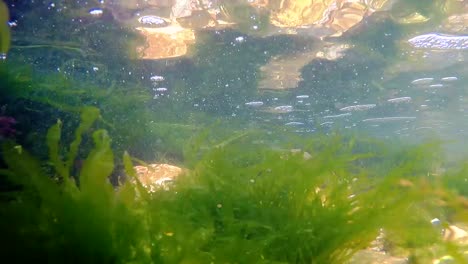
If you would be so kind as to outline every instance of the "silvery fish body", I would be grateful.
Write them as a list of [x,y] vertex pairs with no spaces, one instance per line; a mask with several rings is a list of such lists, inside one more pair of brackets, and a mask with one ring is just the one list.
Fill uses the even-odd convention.
[[355,111],[363,111],[371,109],[377,106],[375,105],[377,104],[364,104],[362,105],[353,105],[341,108],[340,111],[348,112]]
[[152,27],[164,27],[168,25],[169,24],[165,19],[158,16],[152,15],[145,15],[138,18],[138,22],[143,26]]
[[444,35],[436,33],[429,33],[431,34],[426,34],[414,37],[408,40],[411,45],[417,48],[431,49],[450,50],[468,50],[468,36],[464,35],[459,36],[457,35]]

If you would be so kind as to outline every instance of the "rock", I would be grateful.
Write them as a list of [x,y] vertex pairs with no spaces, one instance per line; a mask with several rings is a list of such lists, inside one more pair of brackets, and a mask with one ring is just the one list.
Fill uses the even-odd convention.
[[[338,37],[349,30],[361,24],[364,19],[377,11],[385,10],[394,0],[293,0],[271,1],[267,0],[237,1],[226,3],[222,1],[193,0],[153,1],[130,0],[132,1],[112,0],[109,5],[117,20],[129,28],[136,29],[146,40],[137,47],[138,58],[156,60],[185,56],[189,46],[196,42],[194,31],[201,29],[210,30],[217,30],[231,27],[235,28],[239,22],[238,13],[252,12],[262,17],[261,13],[268,16],[264,30],[255,30],[247,32],[264,38],[275,35],[292,34],[300,36],[311,42],[321,42],[305,49],[302,47],[292,52],[273,57],[268,63],[261,68],[261,79],[259,83],[259,89],[281,90],[295,88],[301,80],[301,69],[315,59],[335,60],[342,57],[344,52],[349,46],[330,43],[322,43],[321,39],[328,37]],[[258,23],[256,19],[243,18],[242,23],[252,23],[248,28],[259,28]]]
[[349,262],[349,264],[405,264],[409,261],[405,258],[396,257],[388,255],[383,252],[379,252],[369,249],[365,249],[367,250],[362,250],[356,253]]
[[134,166],[138,179],[144,187],[148,189],[148,192],[152,193],[161,188],[166,189],[168,188],[168,183],[171,182],[185,171],[181,168],[173,165],[165,164],[149,164],[146,166]]
[[459,227],[458,227],[454,225],[450,225],[445,231],[443,236],[444,240],[449,241],[458,241],[456,242],[468,241],[468,232]]
[[456,263],[454,258],[450,256],[443,256],[443,257],[432,262],[435,264],[449,264]]
[[195,42],[195,36],[193,31],[189,29],[183,28],[177,25],[171,25],[167,27],[157,28],[139,27],[135,29],[146,39],[144,44],[137,47],[137,51],[140,59],[163,59],[179,57],[186,54],[189,46]]
[[[344,44],[326,43],[320,40],[332,37],[339,37],[351,29],[355,28],[361,24],[363,20],[371,15],[376,11],[382,11],[391,1],[362,1],[340,0],[325,0],[321,1],[313,0],[284,0],[278,5],[271,3],[268,6],[271,11],[270,22],[274,31],[276,27],[276,34],[295,34],[309,39],[311,43],[315,42],[316,44],[291,53],[273,57],[264,65],[260,69],[260,74],[261,78],[257,88],[264,90],[284,90],[297,88],[302,79],[301,69],[306,65],[311,63],[314,59],[329,60],[336,60],[342,58],[346,50],[350,48],[350,45]],[[275,32],[270,33],[270,35],[275,35]]]

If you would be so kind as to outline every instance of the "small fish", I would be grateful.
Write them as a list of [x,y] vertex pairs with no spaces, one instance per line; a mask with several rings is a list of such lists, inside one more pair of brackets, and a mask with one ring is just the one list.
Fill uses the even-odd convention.
[[165,80],[166,79],[162,76],[154,75],[155,76],[151,76],[150,79],[152,82],[160,82]]
[[294,110],[293,106],[287,105],[283,105],[281,106],[273,107],[269,107],[260,111],[273,114],[283,114],[293,112]]
[[432,83],[434,80],[434,78],[419,78],[421,79],[416,79],[411,82],[411,84],[416,85],[422,85]]
[[410,97],[400,97],[396,98],[388,99],[387,102],[392,103],[406,103],[411,102],[412,98]]
[[275,111],[278,113],[288,113],[293,111],[293,107],[289,105],[284,105],[282,106],[278,106],[273,109]]
[[159,92],[164,92],[168,91],[168,89],[164,87],[159,87],[161,88],[153,88],[154,91]]
[[320,126],[328,126],[334,124],[334,122],[329,121],[327,122],[321,123]]
[[164,27],[168,25],[168,24],[165,19],[162,18],[157,16],[151,15],[146,15],[138,18],[138,22],[143,25],[145,26],[149,26]]
[[343,113],[345,114],[330,115],[329,115],[322,117],[327,119],[331,118],[337,118],[349,116],[353,115],[350,113]]
[[457,81],[458,79],[458,78],[454,76],[449,76],[451,77],[445,77],[441,78],[441,81],[446,82],[450,82]]
[[371,109],[377,106],[375,105],[377,104],[365,104],[361,105],[356,105],[348,106],[340,109],[338,110],[346,112],[357,111],[363,111]]
[[383,117],[379,118],[371,118],[362,120],[362,122],[381,122],[398,121],[405,121],[414,120],[417,118],[415,117]]
[[436,33],[429,33],[431,34],[426,34],[414,37],[408,40],[411,45],[416,48],[427,49],[450,50],[468,50],[468,36],[464,35],[460,36],[456,35],[444,35]]
[[99,17],[103,15],[103,9],[99,8],[93,8],[89,10],[89,14],[92,16],[97,17]]
[[304,123],[300,122],[289,122],[284,125],[289,126],[297,126],[304,125]]
[[263,106],[265,104],[261,101],[251,101],[253,102],[249,102],[245,103],[246,106],[250,106],[255,107]]

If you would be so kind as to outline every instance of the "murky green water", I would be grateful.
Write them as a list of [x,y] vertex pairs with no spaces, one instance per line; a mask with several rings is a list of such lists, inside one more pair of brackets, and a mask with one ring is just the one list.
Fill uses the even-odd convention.
[[[20,245],[34,257],[61,261],[63,256],[75,256],[77,263],[342,263],[357,251],[366,248],[384,228],[392,248],[381,250],[403,258],[410,256],[427,262],[450,253],[462,261],[467,247],[448,247],[437,228],[466,221],[466,168],[452,161],[466,160],[465,139],[468,135],[468,63],[468,2],[456,0],[282,0],[192,0],[7,1],[10,16],[7,26],[0,29],[0,139],[3,146],[0,159],[1,229],[11,246],[10,255],[26,261],[30,257],[13,250]],[[134,181],[130,155],[135,163],[171,163],[187,168],[185,176],[149,195]],[[441,140],[444,154],[434,145],[421,144]]]

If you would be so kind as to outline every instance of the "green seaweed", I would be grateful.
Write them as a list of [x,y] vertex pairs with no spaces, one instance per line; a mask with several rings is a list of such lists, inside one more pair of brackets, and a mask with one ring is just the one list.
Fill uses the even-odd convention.
[[8,24],[9,20],[9,13],[7,5],[3,1],[0,1],[0,56],[6,56],[7,53],[10,47],[11,36],[10,29]]
[[[79,175],[79,183],[68,177],[71,167],[71,162],[74,158],[84,129],[88,130],[99,112],[95,109],[88,108],[83,111],[81,124],[76,132],[68,154],[68,161],[63,161],[59,156],[61,127],[59,122],[50,129],[47,136],[51,163],[61,178],[58,182],[54,175],[49,175],[40,164],[25,151],[18,151],[18,147],[11,143],[4,145],[2,156],[8,166],[8,170],[3,170],[2,175],[8,176],[9,180],[22,186],[22,190],[11,194],[12,200],[0,209],[6,218],[1,220],[1,226],[5,235],[2,239],[9,250],[10,256],[20,262],[36,259],[58,264],[67,258],[73,263],[104,263],[127,262],[135,258],[141,261],[145,260],[146,254],[140,244],[145,241],[136,212],[124,204],[133,199],[123,195],[124,191],[115,192],[108,179],[114,168],[113,157],[110,145],[110,140],[105,130],[96,130],[93,134],[95,146],[86,157]],[[20,250],[28,250],[28,255],[21,254]]]
[[[433,144],[389,151],[387,146],[369,140],[338,136],[317,136],[307,139],[294,139],[289,144],[301,144],[302,151],[290,152],[285,144],[280,150],[267,144],[251,144],[263,136],[260,132],[233,134],[202,152],[202,156],[193,155],[192,168],[176,180],[169,190],[161,189],[150,195],[137,178],[129,155],[124,152],[123,163],[127,179],[114,188],[108,178],[115,169],[111,141],[106,131],[99,128],[92,133],[94,146],[87,155],[76,179],[70,177],[72,161],[76,158],[79,146],[99,114],[98,109],[88,107],[81,112],[81,122],[67,151],[62,146],[60,121],[49,129],[47,143],[52,171],[47,169],[24,149],[11,142],[4,143],[2,157],[7,166],[0,173],[22,188],[3,194],[11,198],[2,201],[0,224],[3,245],[8,258],[23,262],[32,260],[59,263],[66,259],[76,263],[346,263],[355,253],[369,245],[383,228],[394,246],[410,250],[415,257],[425,255],[416,251],[430,247],[439,241],[438,229],[432,227],[429,221],[434,213],[435,199],[428,199],[435,189],[437,181],[427,176],[438,159]],[[457,247],[446,247],[456,257],[459,251]],[[192,150],[199,152],[195,145]]]
[[[41,49],[49,60],[41,60],[42,65],[59,69],[71,75],[46,73],[46,77],[37,77],[11,64],[0,64],[1,103],[34,114],[29,120],[40,120],[44,129],[59,119],[47,132],[45,138],[30,137],[31,147],[7,141],[2,148],[1,181],[15,186],[0,193],[0,229],[3,258],[17,262],[78,263],[346,263],[356,252],[367,247],[382,228],[386,235],[386,244],[392,252],[402,252],[423,264],[431,258],[449,254],[462,263],[463,249],[454,243],[440,243],[439,229],[429,223],[436,216],[442,219],[444,228],[454,221],[468,221],[466,167],[433,176],[441,161],[437,144],[414,146],[390,145],[360,136],[316,135],[301,137],[246,130],[239,131],[232,118],[226,118],[213,125],[207,125],[205,112],[224,117],[239,114],[238,106],[260,95],[256,89],[258,68],[272,56],[301,48],[301,41],[285,36],[276,36],[265,39],[250,37],[252,41],[237,44],[231,41],[239,36],[239,32],[229,31],[222,33],[199,32],[200,43],[192,63],[186,62],[188,70],[178,74],[164,74],[173,95],[152,100],[151,87],[137,76],[138,71],[127,62],[127,34],[115,24],[109,27],[102,21],[81,23],[77,28],[66,11],[64,15],[56,16],[38,29],[37,39],[28,40],[26,30],[13,47],[18,62]],[[313,62],[303,69],[304,80],[298,89],[313,93],[324,102],[332,102],[341,94],[347,102],[358,93],[369,98],[366,84],[360,85],[353,76],[379,76],[397,50],[389,35],[402,35],[402,28],[388,19],[364,35],[350,36],[352,42],[375,49],[370,53],[362,49],[351,49],[343,60]],[[172,157],[189,169],[169,187],[150,194],[139,181],[128,153],[117,155],[124,149],[146,161]],[[260,19],[260,31],[265,29],[267,13],[256,13],[252,8],[229,6],[228,1],[222,1],[231,18],[242,23],[238,29],[250,35],[250,16]],[[31,11],[22,23],[28,27],[40,16]],[[48,31],[52,24],[63,25],[61,32],[51,36]],[[422,4],[411,1],[412,11],[427,10]],[[28,152],[29,147],[37,148],[39,153],[49,152],[47,158]],[[109,177],[123,176],[117,186],[111,185]],[[73,31],[71,43],[59,41]],[[42,135],[38,127],[28,127],[33,133]],[[0,28],[1,41],[9,39]],[[150,66],[156,73],[159,66],[155,63]],[[93,73],[87,72],[95,66],[100,69]],[[127,85],[118,85],[118,80],[124,80]],[[435,253],[431,251],[435,244],[439,247]],[[378,39],[385,32],[393,33]]]

